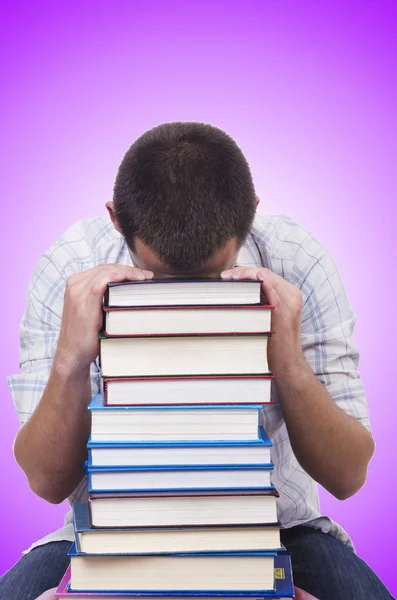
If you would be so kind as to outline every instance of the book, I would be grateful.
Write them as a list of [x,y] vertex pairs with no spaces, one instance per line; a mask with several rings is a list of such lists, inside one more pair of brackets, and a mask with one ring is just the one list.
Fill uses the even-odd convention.
[[123,377],[197,375],[227,375],[268,374],[267,345],[270,334],[251,334],[247,335],[239,334],[224,335],[216,335],[151,336],[145,337],[121,337],[107,338],[102,335],[100,341],[100,355],[101,375],[106,378]]
[[208,553],[186,554],[180,553],[157,555],[113,554],[78,554],[74,543],[68,554],[71,564],[70,587],[71,591],[125,591],[148,592],[155,594],[159,592],[178,593],[189,595],[196,592],[204,593],[208,595],[220,593],[252,593],[261,595],[270,590],[274,590],[274,558],[277,553],[270,551],[263,552],[231,553]]
[[140,281],[132,281],[108,284],[104,298],[104,307],[159,306],[217,305],[253,305],[263,303],[261,288],[262,280],[241,280],[203,279],[195,280],[181,279],[156,279]]
[[266,465],[242,466],[238,465],[220,466],[192,466],[188,468],[184,466],[138,467],[86,467],[88,475],[88,492],[110,492],[139,491],[143,492],[162,491],[186,491],[190,490],[197,491],[227,490],[272,489],[270,478],[274,467],[271,463]]
[[280,537],[280,526],[263,525],[259,527],[247,526],[222,527],[216,526],[189,527],[147,528],[121,529],[122,528],[104,529],[92,528],[90,523],[88,503],[77,503],[73,505],[76,548],[79,553],[99,554],[104,553],[129,553],[146,554],[184,552],[219,552],[226,551],[230,552],[274,550],[282,548]]
[[92,400],[89,406],[92,414],[91,435],[92,441],[110,442],[119,441],[132,442],[136,441],[205,440],[258,440],[259,436],[258,428],[261,405],[189,406],[148,406],[144,407],[136,406],[105,406],[103,396],[98,394]]
[[255,401],[261,404],[271,403],[271,385],[274,378],[271,374],[266,375],[238,376],[208,376],[166,377],[114,378],[104,380],[104,393],[105,405],[162,405],[185,404],[250,404]]
[[[59,585],[56,594],[56,599],[71,600],[111,600],[115,598],[141,598],[147,600],[158,600],[161,598],[178,598],[178,600],[191,600],[192,597],[201,598],[208,600],[217,600],[221,597],[226,599],[237,596],[224,595],[217,593],[217,596],[207,596],[197,593],[192,596],[171,595],[167,593],[159,593],[156,597],[145,593],[125,592],[115,592],[111,593],[101,592],[92,592],[82,593],[70,591],[70,566],[68,566],[64,576]],[[285,552],[277,554],[274,558],[274,589],[258,596],[248,596],[238,595],[239,600],[252,600],[253,597],[259,600],[266,598],[271,598],[274,600],[280,600],[283,598],[293,598],[294,596],[290,555]]]
[[271,305],[258,305],[256,306],[246,306],[212,307],[208,306],[152,307],[116,308],[104,307],[104,315],[103,332],[105,336],[125,336],[185,334],[200,334],[204,332],[214,334],[227,332],[240,333],[263,333],[271,331]]
[[277,502],[278,492],[274,489],[261,491],[235,492],[214,491],[210,492],[158,492],[154,493],[90,494],[88,502],[90,513],[90,521],[93,527],[106,528],[158,527],[177,526],[181,527],[194,526],[250,525],[277,524]]
[[257,464],[271,463],[271,455],[270,451],[272,444],[264,429],[259,427],[259,439],[249,442],[240,442],[232,440],[221,441],[153,442],[141,442],[129,443],[123,442],[93,442],[90,437],[87,445],[88,449],[88,466],[95,467],[128,466],[206,465]]

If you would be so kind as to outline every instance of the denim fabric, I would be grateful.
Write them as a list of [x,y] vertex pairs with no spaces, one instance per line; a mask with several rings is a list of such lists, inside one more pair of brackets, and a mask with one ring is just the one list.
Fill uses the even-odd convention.
[[34,600],[44,592],[51,588],[57,587],[65,572],[69,563],[68,552],[71,546],[71,542],[65,541],[60,541],[56,542],[51,542],[34,549],[24,556],[8,571],[0,579],[0,600]]
[[[281,531],[282,543],[291,551],[295,585],[299,587],[321,600],[393,600],[393,598],[379,579],[366,563],[345,545],[329,534],[325,534],[312,528],[299,526]],[[34,600],[45,591],[58,585],[68,565],[67,553],[71,545],[69,541],[49,543],[35,548],[29,553],[21,558],[0,580],[0,600]]]
[[348,547],[329,534],[325,534],[318,530],[303,526],[299,526],[281,531],[281,540],[291,554],[293,568],[294,584],[321,600],[395,600],[377,576],[364,561],[360,558]]

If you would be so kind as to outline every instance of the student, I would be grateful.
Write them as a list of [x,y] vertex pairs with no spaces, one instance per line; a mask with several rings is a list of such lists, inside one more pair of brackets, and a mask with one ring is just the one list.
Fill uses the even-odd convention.
[[[234,141],[224,132],[207,124],[175,122],[160,125],[144,133],[127,152],[117,172],[112,202],[106,204],[111,219],[97,218],[76,223],[40,258],[31,279],[26,309],[21,325],[21,373],[7,380],[22,424],[13,446],[16,460],[25,473],[33,492],[52,503],[86,501],[88,494],[83,468],[90,429],[90,417],[87,405],[99,388],[98,349],[102,298],[108,282],[179,277],[240,278],[261,279],[267,300],[275,306],[272,325],[277,334],[271,338],[268,351],[269,365],[276,378],[273,393],[275,405],[263,407],[262,421],[273,442],[275,469],[273,482],[280,493],[278,505],[279,519],[287,527],[281,533],[283,543],[292,554],[295,584],[322,600],[381,600],[392,598],[373,571],[356,555],[347,532],[319,511],[317,481],[341,501],[355,494],[365,482],[368,464],[374,452],[364,388],[358,372],[358,351],[352,340],[355,318],[336,267],[330,255],[313,236],[288,217],[256,215],[258,200],[247,161]],[[0,579],[0,600],[30,600],[58,584],[68,564],[67,552],[74,538],[70,512],[63,528],[33,544],[17,564]]]

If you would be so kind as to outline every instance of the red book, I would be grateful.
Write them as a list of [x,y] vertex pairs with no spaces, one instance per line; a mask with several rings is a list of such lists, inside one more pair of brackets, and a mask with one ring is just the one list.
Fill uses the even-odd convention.
[[277,505],[278,492],[274,488],[269,490],[229,491],[186,491],[171,492],[167,491],[148,493],[137,492],[133,493],[123,492],[119,494],[105,493],[91,493],[89,499],[90,522],[92,527],[107,528],[155,527],[175,527],[252,525],[263,525],[278,524]]
[[118,308],[104,307],[103,336],[110,337],[142,336],[149,335],[168,335],[221,334],[228,333],[232,334],[271,333],[271,312],[274,306],[263,304],[253,306],[249,305],[212,306],[208,305],[184,306],[130,307]]
[[210,404],[248,404],[257,403],[266,404],[271,403],[271,384],[274,377],[270,375],[202,376],[157,377],[104,378],[104,392],[105,406],[123,406],[127,405],[144,406],[185,405]]

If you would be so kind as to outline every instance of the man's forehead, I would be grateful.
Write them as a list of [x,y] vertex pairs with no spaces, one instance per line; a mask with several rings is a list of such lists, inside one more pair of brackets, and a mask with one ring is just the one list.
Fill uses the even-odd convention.
[[233,238],[221,249],[217,252],[198,270],[185,271],[183,274],[173,269],[161,261],[151,249],[151,248],[138,238],[134,238],[134,252],[130,252],[131,256],[138,266],[163,275],[167,277],[178,277],[211,276],[225,269],[225,265],[237,254],[238,249],[236,240]]

